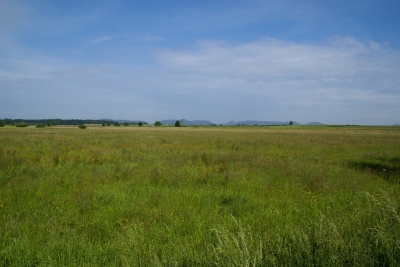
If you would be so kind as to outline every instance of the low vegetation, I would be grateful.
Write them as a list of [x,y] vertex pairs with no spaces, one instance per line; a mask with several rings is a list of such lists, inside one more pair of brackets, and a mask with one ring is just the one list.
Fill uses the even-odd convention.
[[288,127],[146,127],[88,127],[84,132],[75,127],[26,128],[4,127],[0,130],[0,266],[355,266],[400,266],[400,129],[393,127],[354,127],[294,126]]
[[26,127],[30,126],[26,123],[22,122],[15,125],[17,127]]

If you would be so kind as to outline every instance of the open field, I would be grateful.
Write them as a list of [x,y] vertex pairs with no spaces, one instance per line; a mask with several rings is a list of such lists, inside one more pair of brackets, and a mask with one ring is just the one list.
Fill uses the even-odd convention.
[[89,127],[84,130],[73,127],[29,128],[0,127],[0,266],[354,266],[400,266],[400,127],[337,127],[315,126],[253,127],[186,127],[180,128],[124,127]]

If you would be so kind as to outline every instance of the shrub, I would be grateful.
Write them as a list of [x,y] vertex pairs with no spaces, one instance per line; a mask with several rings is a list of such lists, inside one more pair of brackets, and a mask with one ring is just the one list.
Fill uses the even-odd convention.
[[143,124],[142,122],[139,122],[139,123],[140,128]]
[[0,127],[1,127],[5,126],[5,122],[2,120],[0,120]]
[[124,122],[123,124],[124,126],[128,126],[130,124],[128,122]]
[[23,123],[19,123],[14,126],[18,127],[26,127],[30,126],[26,123],[25,123],[21,122]]
[[88,126],[82,125],[77,126],[81,129],[86,129],[87,127]]
[[118,122],[114,122],[113,125],[119,127],[120,125],[120,123]]
[[37,123],[36,128],[43,128],[47,125],[45,124],[38,124]]
[[156,121],[154,125],[157,126],[161,126],[162,125],[160,121]]
[[178,119],[175,123],[175,127],[181,127],[180,121]]

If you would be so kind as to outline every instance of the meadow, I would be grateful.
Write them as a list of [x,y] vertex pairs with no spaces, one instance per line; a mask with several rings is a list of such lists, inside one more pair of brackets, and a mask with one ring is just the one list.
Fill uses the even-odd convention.
[[77,127],[21,128],[7,126],[0,129],[0,266],[400,266],[400,127],[365,127],[357,126],[339,127],[317,126],[235,127],[88,127],[83,130]]

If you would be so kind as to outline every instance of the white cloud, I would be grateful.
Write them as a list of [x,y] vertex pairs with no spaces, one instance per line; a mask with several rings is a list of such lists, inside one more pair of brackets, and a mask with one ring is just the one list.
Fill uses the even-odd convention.
[[[237,45],[206,41],[201,42],[197,48],[191,51],[166,51],[159,54],[160,64],[170,72],[186,75],[199,75],[204,79],[210,78],[210,84],[215,83],[215,76],[221,82],[236,81],[240,80],[247,85],[247,91],[251,92],[253,87],[256,91],[272,89],[294,92],[300,88],[312,92],[319,88],[341,88],[348,90],[361,88],[378,92],[382,89],[377,85],[384,85],[388,89],[398,90],[398,83],[400,75],[400,59],[399,52],[384,48],[375,43],[363,43],[353,38],[347,38],[336,38],[327,43],[317,45],[288,42],[275,39],[267,39],[263,41]],[[379,84],[371,85],[366,81],[373,80]],[[337,94],[340,89],[332,89],[331,94]]]
[[[267,110],[273,116],[280,114],[287,117],[294,113],[305,120],[316,117],[323,121],[325,113],[335,113],[337,116],[328,116],[332,123],[349,120],[353,117],[358,120],[349,123],[374,123],[368,118],[377,118],[376,114],[381,114],[375,123],[388,123],[397,120],[389,110],[398,110],[400,115],[400,52],[387,46],[371,42],[363,42],[351,37],[340,38],[336,37],[324,43],[318,44],[304,44],[284,41],[276,39],[266,39],[261,41],[236,45],[211,41],[202,41],[192,50],[182,51],[166,50],[157,55],[165,77],[162,81],[164,88],[171,88],[177,95],[197,97],[208,94],[218,102],[211,99],[208,103],[219,102],[225,104],[225,112],[238,115],[245,109],[240,103],[240,99],[246,99],[253,102],[253,108],[258,107],[259,120]],[[263,100],[271,109],[262,106]],[[238,111],[228,105],[234,105]],[[365,117],[362,122],[359,117]],[[231,98],[230,102],[225,98]],[[352,114],[348,114],[349,109]]]

